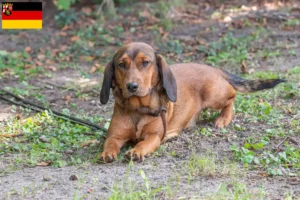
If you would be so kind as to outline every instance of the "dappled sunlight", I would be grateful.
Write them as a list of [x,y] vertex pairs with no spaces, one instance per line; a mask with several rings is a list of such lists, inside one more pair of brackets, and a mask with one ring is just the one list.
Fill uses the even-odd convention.
[[[48,199],[50,194],[55,198],[94,199],[146,198],[153,199],[244,199],[294,199],[300,194],[299,181],[300,154],[299,150],[300,114],[300,0],[252,0],[248,1],[232,0],[215,0],[207,1],[191,0],[127,1],[121,0],[87,1],[71,0],[55,1],[49,0],[43,2],[43,29],[38,31],[32,30],[0,30],[0,97],[6,101],[0,99],[0,184],[0,197],[22,199]],[[114,55],[117,49],[131,42],[145,42],[154,48],[155,52],[161,54],[169,65],[177,63],[197,63],[209,65],[246,79],[283,79],[287,81],[270,90],[246,94],[239,92],[235,98],[232,121],[227,127],[220,129],[215,128],[214,123],[220,113],[208,109],[201,114],[199,122],[194,127],[184,130],[176,137],[164,143],[141,163],[128,160],[124,153],[132,148],[130,144],[121,149],[118,160],[110,164],[100,163],[98,158],[103,149],[107,130],[110,125],[115,103],[112,92],[106,105],[101,104],[99,99],[105,68],[111,60],[115,62]],[[201,84],[204,77],[199,76],[197,81]],[[184,81],[188,82],[190,77],[184,77]]]

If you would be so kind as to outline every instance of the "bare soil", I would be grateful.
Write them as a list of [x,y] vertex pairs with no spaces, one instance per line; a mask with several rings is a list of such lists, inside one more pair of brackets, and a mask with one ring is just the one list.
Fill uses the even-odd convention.
[[[233,140],[237,143],[242,142],[244,138],[264,130],[273,125],[244,123],[245,131],[239,131],[231,132],[229,137],[219,137],[220,130],[214,129],[212,121],[202,122],[200,126],[213,129],[214,138],[194,134],[195,128],[183,131],[180,137],[171,140],[164,144],[162,153],[148,158],[142,163],[135,163],[133,167],[129,167],[128,162],[117,162],[110,164],[100,164],[86,163],[80,166],[72,166],[60,168],[46,167],[28,167],[9,173],[5,173],[0,179],[0,199],[76,199],[82,197],[86,199],[106,199],[112,192],[109,188],[116,183],[121,185],[123,181],[129,179],[138,185],[143,185],[143,181],[138,172],[142,169],[150,180],[151,187],[170,186],[174,193],[173,199],[199,199],[204,195],[217,192],[221,183],[230,183],[234,180],[245,183],[250,191],[259,193],[261,186],[267,194],[268,199],[284,199],[287,193],[293,189],[295,198],[300,196],[300,177],[281,176],[277,177],[264,177],[259,169],[243,170],[241,165],[238,172],[228,176],[217,175],[206,177],[199,176],[188,182],[186,164],[192,152],[207,152],[212,151],[220,158],[232,159],[232,153],[228,150]],[[34,77],[29,80],[30,85],[40,88],[39,92],[43,94],[54,110],[60,110],[67,107],[74,113],[82,112],[88,115],[98,115],[108,120],[111,116],[114,101],[111,97],[107,105],[101,105],[99,101],[99,94],[103,73],[93,73],[86,81],[92,85],[88,92],[88,99],[77,98],[74,91],[58,87],[62,86],[67,88],[71,86],[80,87],[77,80],[83,79],[81,71],[88,73],[92,65],[85,63],[80,63],[80,70],[71,67],[61,68],[52,73],[51,77],[39,76]],[[269,11],[264,8],[256,12],[251,12],[231,18],[238,23],[240,18],[255,16],[259,14],[265,16],[270,36],[264,42],[257,44],[257,48],[267,47],[271,49],[281,49],[283,53],[278,57],[267,59],[260,58],[249,62],[249,68],[256,70],[276,70],[285,71],[300,64],[300,26],[286,30],[278,28],[278,24],[283,22],[277,16],[290,17],[299,17],[300,12],[289,13],[284,10]],[[183,48],[185,53],[194,52],[190,56],[194,62],[203,62],[203,56],[198,54],[194,47],[198,45],[196,37],[207,43],[215,40],[228,31],[228,24],[223,22],[217,22],[203,16],[207,15],[218,8],[210,6],[206,9],[202,8],[200,16],[186,21],[201,19],[198,23],[177,23],[168,34],[175,40],[179,40],[186,44]],[[1,50],[12,51],[24,50],[26,46],[30,45],[32,49],[42,49],[52,45],[41,41],[49,40],[62,30],[50,23],[45,23],[42,31],[19,31],[12,33],[2,30],[0,32],[0,38]],[[152,33],[140,35],[126,32],[124,41],[140,41],[147,42],[157,47],[156,42]],[[11,105],[0,100],[0,120],[16,115],[11,110]],[[0,79],[1,89],[6,86],[23,88],[17,78],[9,77]],[[232,31],[238,36],[247,33],[252,33],[255,29],[251,27],[240,28],[236,26]],[[5,170],[10,163],[11,158],[0,154],[0,172]],[[119,48],[118,44],[98,47],[103,49],[107,48],[111,52]],[[288,53],[288,45],[296,47],[296,54],[292,55]],[[240,69],[229,66],[220,66],[238,73]],[[77,175],[79,179],[74,181],[70,180],[70,175]],[[235,116],[231,124],[238,122],[241,116]],[[204,31],[213,26],[216,28],[216,32]],[[71,96],[70,102],[65,101],[65,96]],[[171,154],[174,149],[177,154],[174,158]],[[186,56],[181,59],[171,61],[175,62],[183,61]],[[69,37],[61,42],[68,44]],[[280,141],[273,140],[275,147]],[[69,103],[77,104],[76,108],[72,107]],[[172,59],[170,52],[165,53]],[[192,14],[188,12],[187,19]],[[166,198],[163,193],[161,199]]]

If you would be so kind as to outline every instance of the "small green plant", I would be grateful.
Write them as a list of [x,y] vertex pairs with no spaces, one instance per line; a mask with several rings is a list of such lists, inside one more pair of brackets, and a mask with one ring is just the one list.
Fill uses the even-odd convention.
[[113,185],[111,189],[112,193],[110,197],[107,198],[110,200],[139,200],[141,199],[146,200],[159,199],[159,194],[164,191],[168,190],[168,188],[166,187],[159,187],[157,186],[153,187],[151,183],[148,179],[144,171],[140,169],[139,174],[142,179],[142,183],[138,184],[137,183],[137,182],[132,180],[128,177],[124,180]]
[[66,11],[62,11],[56,15],[55,16],[54,18],[57,24],[61,27],[67,26],[68,25],[72,23],[72,22],[76,22],[77,18],[78,18],[78,14],[73,10],[64,10]]
[[291,146],[287,143],[285,143],[285,147],[284,151],[279,152],[272,150],[267,150],[269,149],[264,150],[264,146],[269,143],[264,140],[260,140],[262,141],[258,143],[252,143],[246,142],[243,147],[239,147],[235,145],[230,146],[230,150],[233,152],[236,159],[241,161],[247,166],[255,165],[260,166],[266,169],[267,173],[270,175],[283,175],[281,167],[285,168],[285,171],[289,173],[291,165],[293,169],[297,169],[300,167],[299,162],[300,164],[300,150],[295,148]]
[[232,183],[222,183],[219,187],[218,191],[214,194],[209,195],[206,197],[204,198],[207,198],[219,200],[232,199],[237,200],[241,199],[245,200],[256,199],[265,199],[266,195],[266,193],[262,187],[259,188],[254,191],[252,191],[248,189],[246,184],[239,182],[234,182]]
[[71,5],[75,3],[77,1],[75,0],[57,0],[56,5],[58,9],[67,10],[71,7]]
[[29,55],[25,52],[13,52],[1,51],[0,54],[0,72],[4,71],[8,71],[10,75],[16,75],[19,79],[21,81],[25,80],[30,77],[41,73],[43,70],[41,66],[31,67],[33,66],[33,62],[29,59]]
[[244,61],[245,61],[248,55],[249,48],[251,47],[251,42],[255,41],[258,38],[259,34],[257,33],[247,36],[236,37],[230,32],[223,37],[219,40],[220,41],[210,43],[209,48],[205,46],[200,46],[199,45],[198,50],[202,52],[205,52],[207,56],[205,62],[210,64],[214,66],[222,64],[239,65]]
[[94,148],[89,148],[89,151],[96,151],[92,154],[82,151],[84,146],[88,146],[90,144],[97,144],[92,141],[101,141],[99,131],[96,135],[90,134],[83,134],[91,131],[89,128],[60,119],[56,118],[46,111],[27,118],[23,121],[16,119],[9,121],[3,129],[5,133],[14,135],[22,133],[24,135],[15,139],[6,139],[0,143],[0,155],[4,153],[12,154],[13,153],[17,154],[15,162],[22,166],[24,164],[34,166],[41,162],[45,162],[54,167],[62,167],[68,165],[75,165],[80,164],[87,160],[93,160],[95,154],[99,151]]
[[212,153],[208,153],[204,155],[200,155],[193,153],[190,157],[187,163],[188,174],[190,180],[194,178],[192,177],[199,176],[225,176],[235,174],[239,173],[238,172],[238,168],[236,164],[228,160],[224,160],[220,161],[220,160],[215,158],[217,157]]

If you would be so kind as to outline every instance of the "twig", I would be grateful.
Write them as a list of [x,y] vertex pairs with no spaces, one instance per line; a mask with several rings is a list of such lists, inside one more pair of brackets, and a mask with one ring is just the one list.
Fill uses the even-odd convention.
[[104,5],[109,3],[109,0],[103,0],[99,7],[97,11],[97,15],[99,15],[101,12]]
[[46,82],[46,84],[47,84],[54,87],[61,89],[63,89],[63,92],[68,91],[73,91],[75,92],[80,91],[82,93],[92,93],[98,95],[98,94],[95,90],[91,89],[87,90],[77,89],[74,88],[76,87],[69,87],[69,88],[65,86],[58,85],[54,83],[50,82]]
[[15,137],[19,137],[24,135],[24,133],[19,133],[21,134],[0,134],[0,137],[10,138]]
[[22,102],[23,103],[16,102],[9,99],[0,94],[0,99],[4,100],[12,104],[24,107],[30,108],[35,111],[40,112],[46,110],[47,110],[56,116],[66,120],[68,120],[74,123],[81,124],[79,125],[87,126],[94,130],[101,130],[105,132],[107,132],[107,129],[102,126],[97,125],[90,122],[73,117],[56,111],[49,108],[46,108],[42,106],[38,105],[35,104],[10,92],[5,90],[1,90],[0,88],[0,92],[4,94],[9,95]]
[[286,142],[287,137],[285,137],[277,146],[277,149],[285,140]]

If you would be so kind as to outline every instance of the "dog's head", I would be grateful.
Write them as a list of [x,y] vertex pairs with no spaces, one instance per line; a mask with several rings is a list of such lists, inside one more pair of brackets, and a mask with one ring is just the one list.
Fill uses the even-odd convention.
[[106,104],[109,98],[110,88],[117,87],[121,90],[122,95],[126,99],[133,96],[143,97],[149,95],[152,89],[160,84],[163,88],[170,101],[175,102],[177,97],[177,90],[176,81],[164,58],[160,54],[156,54],[154,49],[147,44],[135,42],[123,46],[116,52],[112,60],[107,65],[105,69],[103,82],[100,97],[101,103]]

